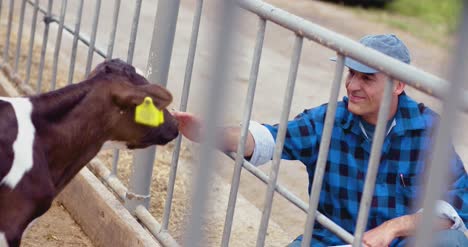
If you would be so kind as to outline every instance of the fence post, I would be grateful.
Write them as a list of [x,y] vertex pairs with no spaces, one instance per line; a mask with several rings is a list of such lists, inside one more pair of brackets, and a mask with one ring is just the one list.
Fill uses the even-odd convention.
[[[148,61],[147,70],[147,77],[150,82],[154,83],[156,82],[166,86],[172,52],[178,14],[180,4],[180,0],[159,0],[158,4],[152,38],[151,48]],[[132,174],[130,180],[129,189],[126,196],[125,203],[125,207],[133,214],[138,205],[143,205],[147,208],[149,207],[150,189],[154,159],[156,150],[155,145],[144,149],[134,151]]]

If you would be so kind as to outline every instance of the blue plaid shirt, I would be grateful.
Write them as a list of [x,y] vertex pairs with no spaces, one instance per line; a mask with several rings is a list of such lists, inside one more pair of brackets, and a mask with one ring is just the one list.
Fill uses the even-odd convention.
[[[438,119],[438,115],[427,107],[420,111],[416,102],[404,93],[399,96],[398,108],[395,116],[396,124],[387,135],[383,143],[381,160],[376,180],[375,191],[372,199],[367,226],[367,230],[371,229],[390,219],[413,213],[418,209],[412,204],[418,202],[425,165],[426,158],[430,157],[430,148],[433,142],[431,137],[434,125]],[[338,103],[327,164],[318,206],[318,210],[349,232],[354,233],[358,215],[360,199],[363,192],[365,177],[371,149],[371,141],[365,137],[359,125],[360,117],[351,113],[347,109],[348,98],[344,97],[342,102]],[[288,160],[298,160],[306,165],[309,179],[308,189],[310,193],[321,138],[324,127],[324,122],[327,106],[326,104],[305,111],[289,122],[282,157]],[[468,220],[468,177],[462,162],[454,150],[452,163],[447,165],[453,178],[450,188],[444,199],[455,208],[465,224]],[[315,224],[312,246],[324,246],[345,244],[342,240],[319,224]],[[275,139],[279,125],[263,125],[268,128]],[[390,246],[402,246],[404,241],[400,239],[395,239]]]

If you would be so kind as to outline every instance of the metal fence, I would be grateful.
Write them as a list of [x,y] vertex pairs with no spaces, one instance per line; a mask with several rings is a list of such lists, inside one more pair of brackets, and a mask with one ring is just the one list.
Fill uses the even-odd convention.
[[[454,64],[451,83],[408,65],[395,61],[375,51],[367,49],[354,41],[259,0],[241,0],[237,1],[222,1],[219,15],[222,32],[218,33],[215,43],[215,57],[211,64],[213,77],[209,84],[210,96],[205,105],[208,113],[204,118],[211,128],[215,128],[222,116],[221,109],[225,84],[216,82],[229,80],[229,52],[239,14],[235,4],[258,18],[257,34],[250,72],[246,102],[244,106],[241,136],[237,153],[228,153],[235,163],[221,246],[228,246],[230,238],[242,168],[246,170],[268,185],[260,227],[257,237],[257,246],[264,246],[275,191],[307,214],[303,246],[308,246],[315,221],[326,227],[348,243],[359,246],[365,229],[377,172],[384,135],[384,128],[389,111],[391,83],[387,84],[379,113],[365,185],[355,233],[351,234],[316,210],[323,179],[334,118],[337,102],[344,66],[343,60],[346,55],[378,69],[394,79],[399,79],[422,91],[440,98],[445,102],[435,146],[435,157],[431,164],[445,163],[449,153],[444,147],[449,146],[452,126],[456,117],[456,109],[468,110],[468,97],[461,84],[466,77],[468,52],[462,46],[468,42],[468,9],[464,7],[458,43],[458,53],[454,55]],[[60,14],[56,15],[52,12],[54,1],[25,0],[21,1],[0,1],[0,20],[5,13],[8,20],[4,44],[2,69],[21,82],[19,86],[28,93],[32,93],[31,86],[39,93],[44,86],[42,82],[50,25],[56,25],[58,29],[55,42],[50,90],[55,89],[63,31],[73,36],[68,76],[68,84],[72,83],[76,69],[77,47],[81,44],[88,46],[84,76],[90,72],[95,54],[103,58],[112,58],[118,27],[121,0],[114,0],[112,23],[106,51],[96,46],[96,39],[100,17],[101,0],[94,1],[92,32],[89,37],[79,31],[83,12],[83,0],[78,1],[74,26],[65,25],[68,0],[61,0]],[[303,43],[305,39],[335,50],[338,58],[332,84],[321,146],[309,202],[304,202],[282,185],[277,183],[281,156]],[[275,23],[296,34],[294,44],[274,155],[270,175],[266,174],[243,158],[261,58],[267,22]],[[167,196],[162,223],[157,222],[148,211],[151,177],[156,150],[152,147],[134,152],[134,168],[128,189],[115,177],[119,158],[119,151],[115,149],[112,172],[99,163],[91,164],[96,174],[101,176],[125,203],[126,207],[135,215],[164,246],[177,246],[168,229],[181,143],[180,136],[176,142],[169,179]],[[166,85],[170,65],[180,1],[176,0],[159,0],[147,66],[147,79]],[[202,164],[193,185],[192,214],[184,241],[192,246],[202,246],[201,216],[205,211],[209,176],[213,162],[213,155],[216,138],[212,132],[200,152]],[[430,226],[435,216],[431,215],[436,200],[442,192],[440,188],[444,177],[443,166],[432,165],[429,188],[424,205],[425,210],[421,230],[418,236],[416,246],[429,246]],[[186,111],[204,2],[197,0],[196,4],[179,111]],[[32,54],[35,41],[36,27],[38,23],[43,23],[42,48],[38,66],[39,75],[36,82],[31,82]],[[128,47],[127,62],[133,63],[142,0],[136,0]],[[15,13],[15,4],[20,4],[16,50],[11,61],[10,42]],[[24,78],[18,78],[20,55],[28,54]],[[27,6],[32,9],[32,23],[24,23]],[[20,42],[26,37],[30,40],[28,50],[24,52]],[[23,36],[23,25],[30,25],[30,36]]]

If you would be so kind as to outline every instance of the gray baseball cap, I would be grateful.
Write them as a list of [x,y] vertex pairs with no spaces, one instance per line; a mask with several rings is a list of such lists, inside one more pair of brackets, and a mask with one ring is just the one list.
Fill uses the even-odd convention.
[[[365,46],[369,47],[387,55],[403,62],[409,64],[411,60],[408,48],[406,46],[396,35],[392,34],[385,34],[381,35],[368,35],[361,38],[359,42]],[[349,68],[357,71],[363,73],[370,74],[377,73],[378,70],[361,63],[349,57],[346,56],[344,64]],[[336,62],[336,57],[330,59]]]

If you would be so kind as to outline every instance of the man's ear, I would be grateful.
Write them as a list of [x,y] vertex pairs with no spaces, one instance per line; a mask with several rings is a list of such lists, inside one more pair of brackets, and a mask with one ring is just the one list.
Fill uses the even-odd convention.
[[404,82],[397,80],[395,80],[394,83],[394,87],[393,94],[396,95],[400,95],[404,90],[406,84]]

